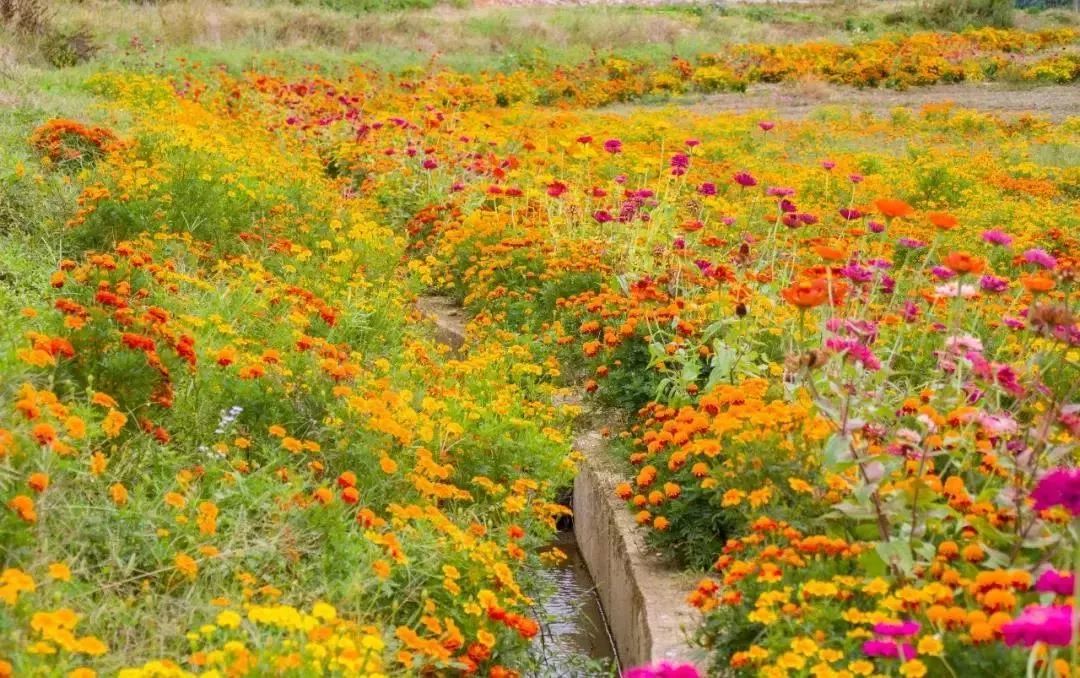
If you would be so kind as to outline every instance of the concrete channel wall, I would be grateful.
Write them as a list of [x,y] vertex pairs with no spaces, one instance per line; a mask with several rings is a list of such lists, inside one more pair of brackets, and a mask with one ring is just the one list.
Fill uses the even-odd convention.
[[694,580],[665,566],[660,556],[650,551],[644,543],[643,535],[625,504],[615,496],[614,487],[624,479],[612,466],[603,437],[598,431],[590,430],[577,436],[574,447],[585,456],[575,480],[573,494],[574,530],[579,549],[594,580],[622,668],[668,661],[701,664],[699,654],[687,643],[687,633],[692,631],[696,621],[693,610],[686,601]]

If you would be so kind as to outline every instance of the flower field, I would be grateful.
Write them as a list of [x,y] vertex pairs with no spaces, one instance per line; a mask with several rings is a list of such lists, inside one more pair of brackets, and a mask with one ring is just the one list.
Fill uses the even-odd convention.
[[[82,87],[102,103],[81,117],[34,124],[0,162],[3,193],[58,207],[53,241],[36,244],[24,274],[0,296],[0,481],[0,676],[539,675],[536,570],[561,557],[550,543],[577,460],[571,430],[595,408],[624,412],[626,426],[605,432],[626,473],[617,491],[651,542],[701,579],[685,596],[701,614],[694,636],[706,675],[883,676],[1080,675],[1075,600],[1080,559],[1080,116],[1055,123],[1032,115],[1006,119],[945,104],[878,116],[831,108],[800,121],[650,108],[614,115],[593,107],[660,93],[705,92],[814,76],[842,85],[903,87],[992,78],[1010,68],[1032,81],[1077,81],[1076,32],[980,31],[914,35],[860,45],[742,45],[661,68],[611,58],[542,73],[477,74],[273,67],[237,73],[196,64],[94,74]],[[414,304],[431,291],[454,298],[470,319],[462,351],[438,344]],[[584,390],[585,408],[565,396]]]

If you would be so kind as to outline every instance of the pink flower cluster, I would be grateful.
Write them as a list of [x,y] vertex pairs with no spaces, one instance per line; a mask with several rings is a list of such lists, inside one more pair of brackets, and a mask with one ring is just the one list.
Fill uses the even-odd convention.
[[1068,646],[1072,640],[1074,611],[1073,606],[1029,606],[1019,617],[1001,627],[1005,643],[1010,646],[1019,644],[1030,647],[1040,642],[1056,646]]
[[1073,517],[1080,516],[1080,468],[1058,468],[1050,471],[1041,477],[1031,493],[1035,510],[1043,510],[1058,506],[1062,506],[1068,510]]
[[693,664],[678,664],[671,662],[662,662],[662,663],[650,666],[644,666],[632,668],[624,674],[625,678],[701,678],[701,675]]

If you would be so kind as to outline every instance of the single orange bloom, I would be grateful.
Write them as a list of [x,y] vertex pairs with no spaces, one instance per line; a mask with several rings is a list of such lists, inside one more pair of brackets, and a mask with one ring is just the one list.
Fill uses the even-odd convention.
[[1055,286],[1055,281],[1051,278],[1041,275],[1025,275],[1020,277],[1021,284],[1030,292],[1046,292],[1052,290]]
[[817,278],[809,281],[797,281],[781,292],[783,297],[790,303],[801,308],[810,308],[818,306],[831,300],[834,305],[838,305],[842,303],[847,291],[846,285],[837,279],[831,282],[824,278]]
[[894,218],[904,218],[912,215],[915,211],[912,207],[902,200],[889,198],[875,200],[875,206],[884,216]]
[[944,230],[950,230],[954,228],[958,225],[958,220],[953,216],[949,214],[940,212],[935,212],[927,215],[930,222],[935,226]]
[[825,245],[816,245],[812,248],[819,256],[826,260],[833,261],[841,261],[847,258],[846,252],[838,248]]
[[49,487],[49,477],[46,473],[37,472],[32,474],[28,478],[27,483],[30,488],[39,494]]
[[982,272],[985,268],[985,260],[967,252],[959,251],[961,252],[952,252],[946,256],[943,262],[946,267],[955,272],[961,274],[968,273],[977,274]]

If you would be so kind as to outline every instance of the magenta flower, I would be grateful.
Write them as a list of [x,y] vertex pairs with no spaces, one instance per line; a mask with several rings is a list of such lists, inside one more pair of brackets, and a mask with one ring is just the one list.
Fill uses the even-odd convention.
[[1031,249],[1024,252],[1023,257],[1026,262],[1034,264],[1046,269],[1051,269],[1055,268],[1057,264],[1057,260],[1051,255],[1043,249]]
[[549,196],[557,198],[564,194],[568,189],[567,185],[560,181],[554,181],[547,186],[547,193]]
[[701,675],[696,668],[691,664],[678,664],[671,662],[663,662],[659,664],[651,666],[644,666],[632,668],[624,674],[625,678],[701,678]]
[[1065,596],[1073,594],[1075,589],[1075,574],[1068,572],[1060,572],[1053,569],[1047,569],[1037,580],[1035,586],[1036,591],[1047,593],[1054,593]]
[[692,148],[696,147],[696,146],[700,145],[700,140],[696,139],[688,139],[684,142],[687,147]]
[[608,212],[604,210],[598,210],[593,213],[593,217],[597,222],[602,224],[607,223],[613,220],[613,216]]
[[1008,288],[1009,282],[1005,279],[988,274],[981,277],[979,283],[981,289],[988,292],[992,292],[996,293],[1001,292]]
[[733,175],[733,181],[743,187],[752,187],[757,185],[757,180],[749,173],[740,171]]
[[775,123],[770,121],[762,121],[758,123],[759,128],[765,132],[769,131],[775,127]]
[[788,197],[795,194],[795,189],[787,187],[770,187],[766,190],[766,194],[772,197]]
[[1073,634],[1073,621],[1074,611],[1072,606],[1030,606],[1017,618],[1001,627],[1005,645],[1012,646],[1020,644],[1029,648],[1039,642],[1057,646],[1066,646],[1070,644]]
[[839,210],[840,216],[846,220],[857,220],[863,218],[863,213],[857,209],[849,208],[843,208]]
[[919,632],[921,626],[917,621],[911,620],[897,623],[887,623],[885,622],[876,624],[873,628],[874,633],[880,635],[894,637],[912,636]]
[[1012,236],[998,229],[983,231],[982,238],[985,242],[1006,247],[1010,246],[1013,240]]
[[830,171],[835,168],[836,164],[834,161],[829,160],[825,160],[821,162],[821,166],[825,171]]
[[604,149],[608,152],[612,154],[617,154],[621,152],[622,148],[622,142],[617,139],[610,139],[604,142]]
[[877,235],[885,231],[885,224],[875,221],[869,221],[868,224],[869,230]]
[[711,182],[705,182],[700,184],[698,188],[698,193],[705,196],[712,196],[717,194],[717,189],[715,184]]
[[912,645],[907,643],[899,644],[890,640],[871,640],[864,642],[862,647],[863,653],[870,657],[875,657],[896,659],[901,658],[906,661],[915,658],[916,654],[916,650]]
[[437,161],[431,158],[423,160],[422,167],[427,170],[432,170],[438,167]]
[[1031,493],[1035,510],[1045,510],[1059,505],[1065,507],[1074,517],[1080,515],[1080,468],[1056,468],[1043,475],[1039,480]]

